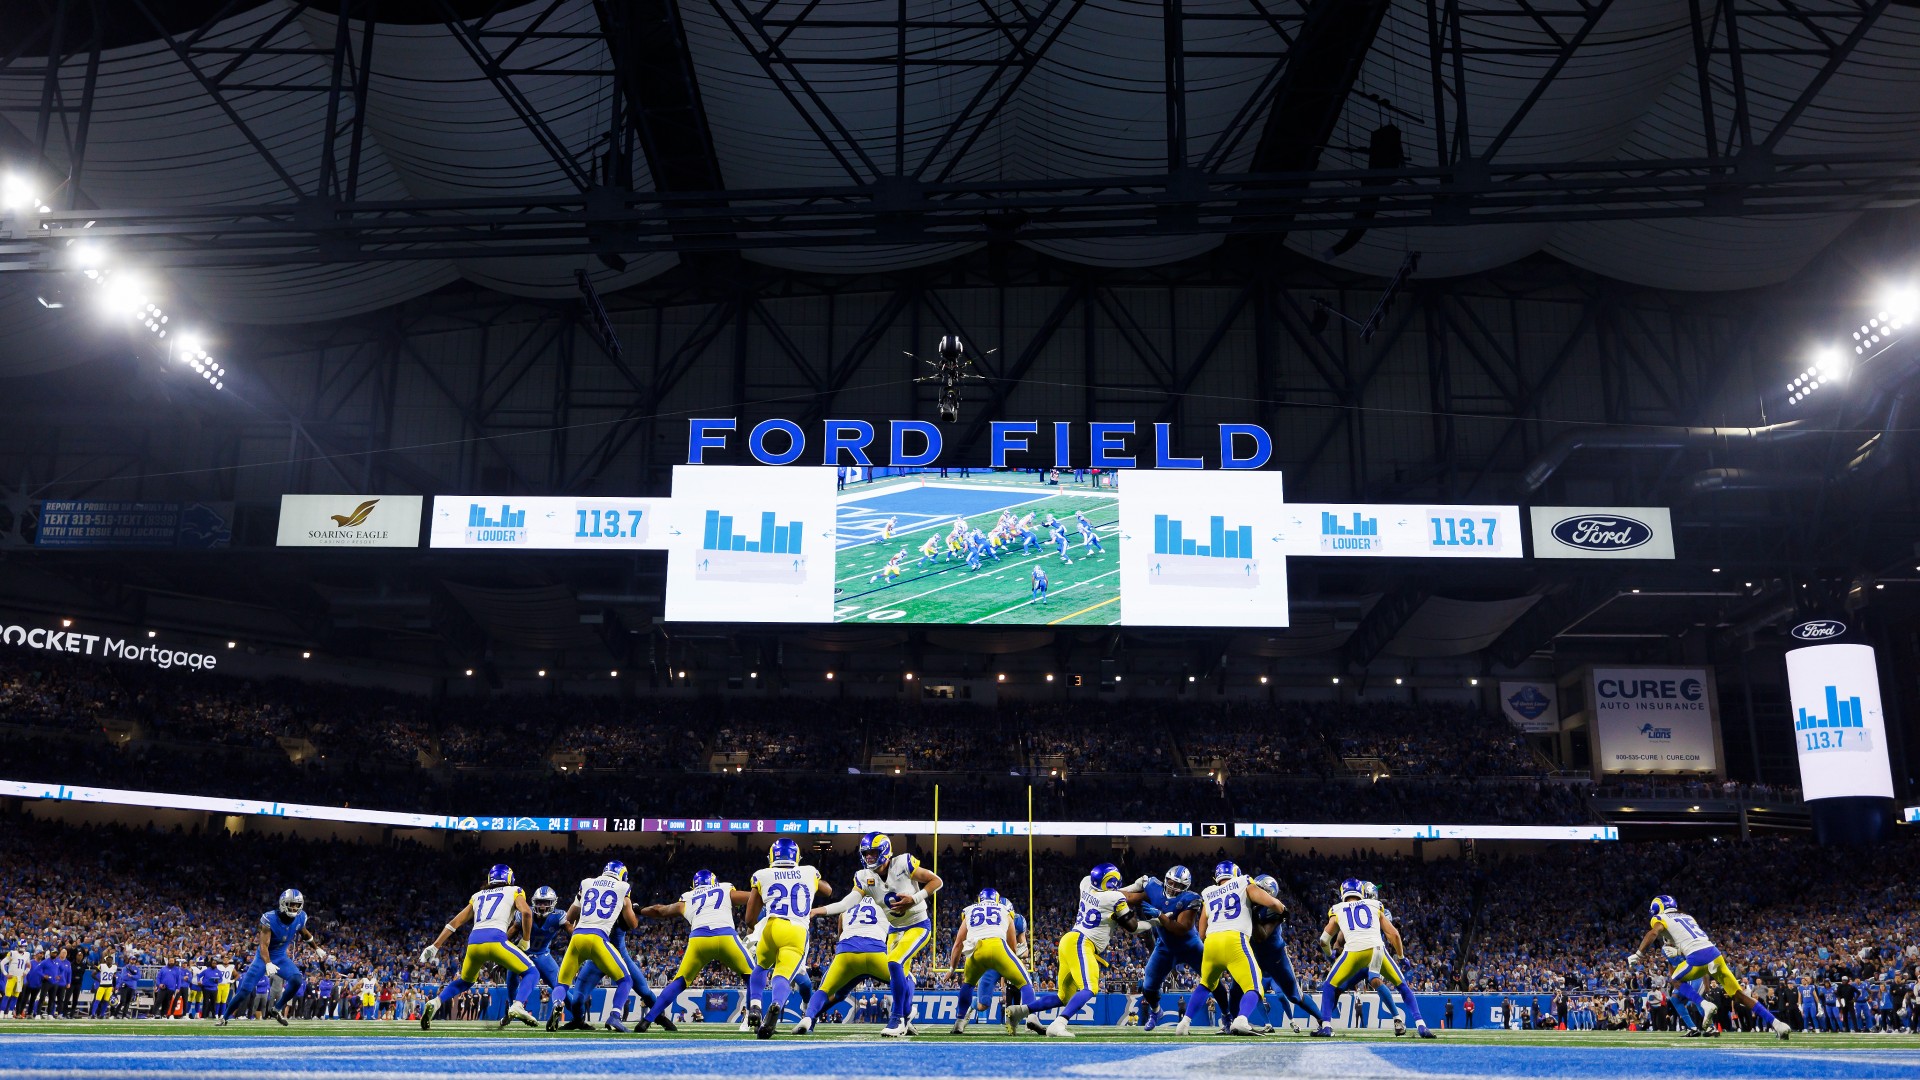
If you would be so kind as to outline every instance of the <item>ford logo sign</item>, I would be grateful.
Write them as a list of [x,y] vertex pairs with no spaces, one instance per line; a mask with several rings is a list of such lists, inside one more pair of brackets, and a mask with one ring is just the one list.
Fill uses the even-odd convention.
[[1563,545],[1583,550],[1608,552],[1629,550],[1646,544],[1654,538],[1654,530],[1643,522],[1620,515],[1594,515],[1589,514],[1565,518],[1554,524],[1550,531],[1555,540]]
[[1844,635],[1847,630],[1846,624],[1837,620],[1825,619],[1815,619],[1796,625],[1790,631],[1790,636],[1800,641],[1823,641],[1836,639]]

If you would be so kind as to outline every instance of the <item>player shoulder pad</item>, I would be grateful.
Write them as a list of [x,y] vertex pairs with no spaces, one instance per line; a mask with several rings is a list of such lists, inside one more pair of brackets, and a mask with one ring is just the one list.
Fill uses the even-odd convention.
[[920,869],[921,865],[916,856],[910,854],[896,856],[896,858],[905,860],[908,873],[913,873]]
[[1660,916],[1656,916],[1650,919],[1650,929],[1665,930],[1664,920]]

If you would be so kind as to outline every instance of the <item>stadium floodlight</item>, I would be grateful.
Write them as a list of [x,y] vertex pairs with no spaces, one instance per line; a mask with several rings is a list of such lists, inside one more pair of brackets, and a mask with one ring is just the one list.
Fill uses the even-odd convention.
[[1047,673],[1045,676],[1045,681],[1050,683],[1054,681],[1054,675],[1051,673]]
[[1269,676],[1262,674],[1264,675],[1259,676],[1259,681],[1261,685],[1267,685],[1269,681]]
[[610,677],[615,678],[619,678],[619,671],[616,669],[612,669],[609,673]]
[[302,651],[301,656],[302,660],[310,659],[312,655],[310,651]]
[[231,640],[227,642],[227,648],[231,650],[237,647],[237,642]]
[[1404,680],[1400,677],[1395,677],[1394,682],[1396,686],[1403,685]]
[[547,669],[539,669],[537,672],[538,677],[543,678],[547,676]]
[[830,671],[825,672],[825,680],[832,681],[835,677],[834,672],[829,670]]
[[1002,683],[1006,681],[1006,673],[998,673],[996,677],[996,681]]
[[469,668],[465,669],[464,673],[466,677],[472,677],[474,674],[474,669]]
[[1468,680],[1470,686],[1478,686],[1478,681],[1477,677],[1473,677]]
[[147,631],[147,636],[149,639],[153,639],[157,637],[157,631],[151,630]]
[[0,181],[0,208],[8,212],[16,212],[37,207],[46,212],[34,185],[25,175],[9,172]]
[[1877,300],[1876,309],[1881,320],[1890,324],[1894,329],[1898,330],[1920,318],[1920,289],[1910,284],[1884,286]]
[[910,682],[914,680],[914,674],[910,671],[904,673],[904,681]]
[[1339,676],[1334,676],[1331,681],[1333,685],[1339,685],[1341,681]]

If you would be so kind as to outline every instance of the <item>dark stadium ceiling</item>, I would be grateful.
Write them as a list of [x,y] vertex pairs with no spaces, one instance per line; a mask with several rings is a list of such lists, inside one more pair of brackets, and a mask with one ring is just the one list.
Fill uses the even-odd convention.
[[956,14],[929,1],[747,4],[742,0],[542,0],[517,6],[443,2],[205,4],[29,0],[8,5],[0,54],[0,154],[44,184],[50,212],[0,251],[6,276],[62,269],[64,231],[86,224],[121,257],[184,274],[209,314],[226,322],[301,322],[371,310],[463,278],[524,297],[568,294],[583,268],[608,292],[662,273],[690,251],[739,250],[770,264],[821,272],[888,270],[939,262],[980,244],[1011,242],[1090,266],[1144,266],[1195,257],[1232,235],[1259,234],[1342,268],[1387,275],[1412,248],[1431,278],[1473,273],[1543,252],[1604,276],[1682,290],[1734,289],[1784,280],[1861,215],[1920,199],[1920,9],[1883,0],[1562,0],[1541,4],[1350,0],[990,3]]

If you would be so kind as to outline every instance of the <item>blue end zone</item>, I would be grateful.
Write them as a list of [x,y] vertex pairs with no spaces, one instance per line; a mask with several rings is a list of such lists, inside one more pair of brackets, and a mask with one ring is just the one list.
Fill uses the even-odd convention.
[[844,548],[870,542],[879,536],[881,527],[888,517],[896,518],[895,538],[934,527],[949,526],[955,517],[970,517],[1043,500],[1061,492],[1037,490],[1031,493],[993,489],[946,488],[912,486],[868,495],[844,497],[837,502],[837,547]]
[[1920,1075],[1920,1051],[1844,1050],[1822,1039],[1818,1049],[1711,1046],[1655,1047],[1510,1046],[1339,1039],[1323,1042],[1285,1035],[1258,1040],[1141,1036],[1124,1043],[1076,1043],[1037,1039],[1015,1042],[948,1040],[888,1044],[876,1036],[846,1037],[827,1030],[808,1039],[706,1041],[657,1036],[606,1038],[124,1036],[0,1035],[0,1073],[10,1078],[73,1077],[304,1077],[313,1080],[461,1075],[509,1077],[598,1076],[914,1075],[920,1077],[1178,1076],[1206,1070],[1241,1075],[1431,1076],[1500,1078],[1751,1077],[1760,1080],[1889,1080]]

